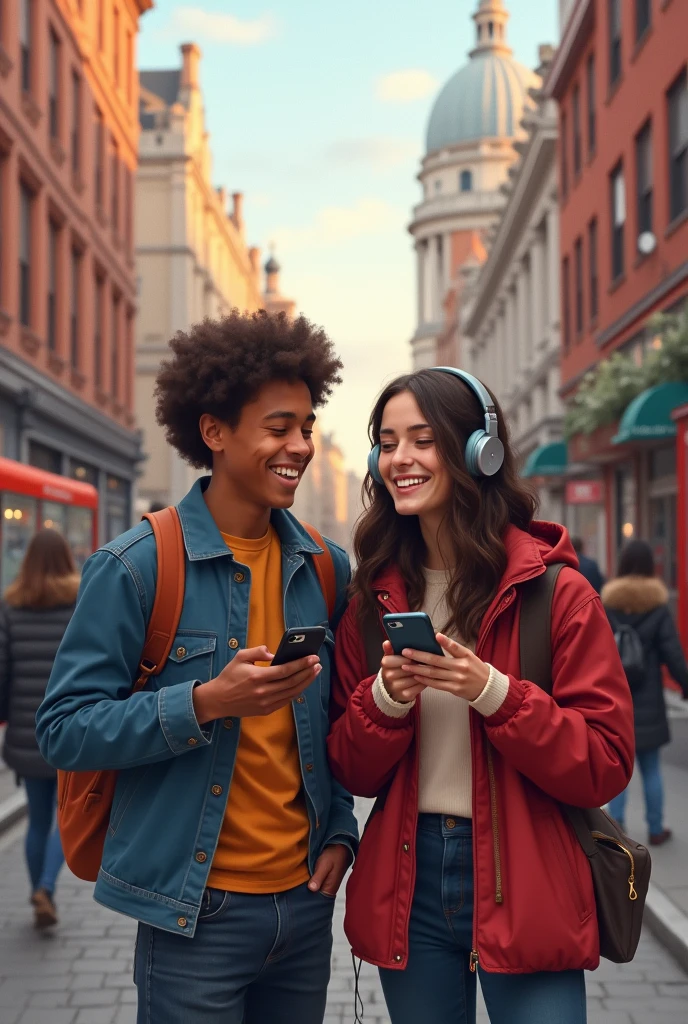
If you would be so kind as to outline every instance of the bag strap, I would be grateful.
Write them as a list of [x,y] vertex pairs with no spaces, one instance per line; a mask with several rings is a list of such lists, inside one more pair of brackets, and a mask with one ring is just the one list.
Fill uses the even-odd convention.
[[186,566],[184,542],[177,508],[172,506],[153,513],[147,513],[142,517],[151,524],[155,538],[157,554],[157,578],[154,602],[148,625],[145,642],[139,665],[139,677],[134,688],[134,693],[143,688],[150,676],[159,674],[163,669],[171,649],[181,615],[185,589],[185,572]]
[[328,608],[328,619],[332,620],[335,611],[337,590],[334,563],[329,547],[319,532],[308,523],[302,522],[301,524],[315,543],[323,549],[321,553],[313,553],[312,557],[314,565]]
[[551,696],[552,690],[551,613],[554,591],[560,571],[564,567],[561,562],[547,567],[544,573],[521,584],[520,631],[519,635],[521,678],[534,683]]

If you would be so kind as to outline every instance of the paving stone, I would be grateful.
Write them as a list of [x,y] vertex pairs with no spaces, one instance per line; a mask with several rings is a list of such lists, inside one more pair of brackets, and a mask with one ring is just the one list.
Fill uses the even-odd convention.
[[118,1009],[113,1007],[111,1008],[89,1009],[84,1009],[80,1010],[75,1020],[75,1024],[112,1024]]

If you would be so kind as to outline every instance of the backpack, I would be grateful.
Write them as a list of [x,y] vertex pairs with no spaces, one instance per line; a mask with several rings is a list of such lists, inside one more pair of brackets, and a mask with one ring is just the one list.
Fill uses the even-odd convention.
[[[646,848],[624,834],[613,819],[601,808],[586,809],[560,804],[561,813],[568,821],[589,861],[595,897],[601,956],[615,963],[627,963],[633,959],[640,939],[643,911],[649,885],[651,866],[650,854]],[[520,676],[552,695],[551,664],[551,608],[556,581],[563,564],[548,566],[545,573],[520,585],[522,595],[520,613]],[[369,675],[377,675],[380,662],[380,644],[383,637],[381,621],[368,618],[363,623],[362,638]],[[384,806],[391,784],[390,780],[379,794],[370,817]]]
[[637,689],[645,679],[645,663],[643,645],[635,628],[628,624],[617,623],[612,615],[610,616],[614,631],[614,637],[623,667],[631,690]]
[[[96,881],[99,872],[117,781],[117,771],[58,771],[58,823],[66,862],[76,876],[87,881]],[[176,633],[183,605],[185,585],[185,550],[179,517],[175,507],[168,507],[158,512],[144,514],[154,530],[157,554],[157,577],[155,597],[136,679],[131,693],[140,691],[152,676],[158,675],[164,668]],[[303,522],[304,527],[315,542],[323,548],[323,553],[311,556],[328,607],[328,618],[332,618],[336,600],[336,582],[334,565],[330,551],[317,530]]]

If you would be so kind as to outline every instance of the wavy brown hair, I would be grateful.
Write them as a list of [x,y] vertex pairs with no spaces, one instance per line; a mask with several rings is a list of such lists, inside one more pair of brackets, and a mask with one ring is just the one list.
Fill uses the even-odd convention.
[[72,553],[65,538],[56,529],[44,528],[36,533],[30,542],[17,577],[5,592],[5,601],[14,607],[43,609],[71,605],[76,601],[80,578],[76,568]]
[[[454,630],[465,642],[475,641],[484,613],[495,595],[507,563],[503,535],[509,523],[527,531],[538,508],[535,494],[518,476],[503,413],[489,388],[497,415],[499,436],[506,450],[503,465],[495,476],[474,478],[467,471],[464,455],[467,440],[474,431],[484,429],[485,415],[479,399],[465,383],[453,375],[435,370],[423,370],[397,378],[383,390],[372,412],[369,424],[370,443],[379,445],[381,421],[386,404],[399,393],[411,392],[433,433],[438,454],[454,481],[451,502],[443,525],[454,550],[447,599],[451,620],[442,628]],[[393,499],[386,487],[367,476],[364,485],[364,511],[354,532],[354,550],[358,565],[351,588],[360,601],[360,615],[379,614],[372,584],[382,569],[393,564],[399,569],[406,585],[411,609],[421,608],[425,593],[424,560],[427,553],[417,516],[401,516],[396,513]]]

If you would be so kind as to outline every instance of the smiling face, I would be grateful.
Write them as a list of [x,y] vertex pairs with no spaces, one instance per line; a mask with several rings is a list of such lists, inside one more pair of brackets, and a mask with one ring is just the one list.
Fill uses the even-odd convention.
[[403,391],[389,400],[385,406],[380,427],[380,452],[379,468],[385,484],[394,501],[396,512],[401,515],[417,515],[420,519],[435,520],[443,517],[450,503],[453,483],[451,475],[441,461],[435,445],[434,435],[411,392]]
[[239,422],[235,428],[206,413],[201,418],[200,427],[205,441],[214,453],[213,475],[222,476],[225,491],[235,500],[261,509],[288,508],[293,504],[296,490],[314,453],[312,435],[315,418],[309,389],[304,382],[272,381],[262,387],[255,399],[243,407]]

